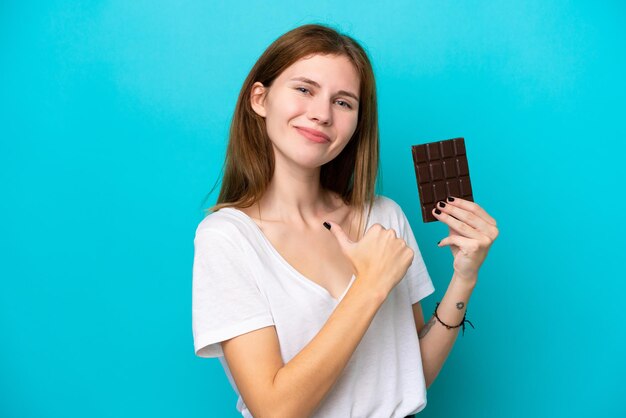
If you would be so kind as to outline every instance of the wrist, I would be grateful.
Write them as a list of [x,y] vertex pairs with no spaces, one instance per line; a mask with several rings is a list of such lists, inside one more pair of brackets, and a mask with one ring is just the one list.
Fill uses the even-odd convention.
[[456,272],[454,272],[451,282],[456,286],[462,287],[469,290],[473,290],[475,288],[477,281],[477,274],[470,275],[468,276],[462,275]]
[[382,305],[388,296],[389,292],[382,289],[372,287],[367,280],[360,280],[357,276],[357,278],[352,285],[351,288],[354,288],[354,293],[357,293],[366,298],[372,303],[378,305]]

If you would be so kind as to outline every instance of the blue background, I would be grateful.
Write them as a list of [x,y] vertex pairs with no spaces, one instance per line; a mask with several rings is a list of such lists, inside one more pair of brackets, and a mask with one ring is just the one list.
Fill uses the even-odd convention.
[[422,303],[427,317],[442,297],[453,272],[450,249],[435,244],[448,233],[445,224],[422,224],[409,145],[465,136],[475,200],[496,219],[501,233],[483,266],[466,316],[475,326],[461,335],[429,394],[423,417],[626,416],[624,398],[624,258],[623,183],[626,11],[621,2],[519,1],[515,2],[411,1],[380,3],[320,1],[308,6],[291,2],[119,1],[2,2],[0,6],[0,280],[0,416],[5,417],[236,417],[235,396],[218,362],[194,356],[191,328],[191,274],[194,230],[218,192],[201,202],[220,175],[230,120],[242,81],[265,48],[281,34],[304,23],[326,23],[358,39],[371,55],[378,83],[382,162],[382,193],[397,201],[408,215],[437,291]]

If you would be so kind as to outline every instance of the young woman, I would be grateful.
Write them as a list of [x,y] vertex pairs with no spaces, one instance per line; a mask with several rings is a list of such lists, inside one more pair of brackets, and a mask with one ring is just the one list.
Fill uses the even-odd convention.
[[365,51],[355,40],[323,25],[305,25],[286,33],[269,46],[252,69],[241,90],[231,128],[219,201],[196,228],[193,274],[193,330],[195,353],[201,357],[218,357],[238,397],[237,408],[244,417],[403,417],[420,411],[426,406],[426,389],[436,377],[456,339],[480,266],[498,232],[495,220],[475,203],[451,197],[432,212],[449,227],[450,234],[438,246],[450,245],[454,258],[454,275],[434,317],[425,324],[419,300],[435,291],[407,218],[400,207],[390,198],[374,194],[379,154],[376,92],[373,71]]

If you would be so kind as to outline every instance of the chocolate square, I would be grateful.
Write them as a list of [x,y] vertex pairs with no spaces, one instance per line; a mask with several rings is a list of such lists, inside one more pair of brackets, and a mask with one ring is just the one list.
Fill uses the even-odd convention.
[[469,174],[469,170],[466,151],[463,137],[412,146],[412,153],[423,219],[424,223],[432,222],[437,220],[431,211],[440,200],[446,201],[447,196],[459,197],[466,200],[474,201],[472,191]]

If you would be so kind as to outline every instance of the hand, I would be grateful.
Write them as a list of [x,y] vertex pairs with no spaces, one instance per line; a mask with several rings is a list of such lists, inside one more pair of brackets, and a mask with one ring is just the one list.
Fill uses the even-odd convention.
[[485,259],[492,244],[499,234],[495,219],[491,216],[476,203],[455,197],[453,202],[446,201],[443,209],[438,202],[436,208],[440,210],[442,214],[436,214],[434,208],[432,212],[435,217],[449,226],[449,236],[441,240],[438,245],[439,247],[450,246],[454,259],[454,270],[456,275],[469,283],[475,284],[479,269]]
[[351,262],[359,283],[376,294],[381,294],[386,298],[396,284],[400,282],[413,261],[414,253],[403,238],[398,238],[394,229],[387,229],[377,223],[370,227],[360,241],[356,242],[351,241],[339,224],[328,221],[331,226],[330,230],[336,238],[343,253]]

